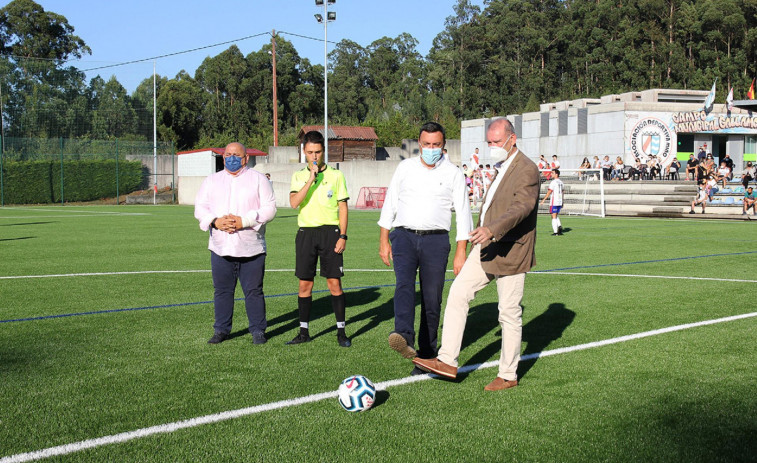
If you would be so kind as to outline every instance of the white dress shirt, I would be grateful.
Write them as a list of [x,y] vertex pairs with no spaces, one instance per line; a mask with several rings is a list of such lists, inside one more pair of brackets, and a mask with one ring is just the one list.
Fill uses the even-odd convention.
[[431,168],[425,167],[419,156],[402,161],[398,166],[387,190],[378,225],[383,228],[390,230],[397,227],[402,227],[418,230],[451,230],[451,211],[453,207],[456,212],[456,241],[468,240],[472,227],[472,219],[464,175],[461,170],[444,158]]
[[496,177],[487,191],[485,202],[482,208],[479,223],[483,226],[485,215],[489,207],[493,197],[508,168],[518,154],[520,149],[516,149],[516,151],[505,160],[502,160],[495,164],[494,166],[497,171]]

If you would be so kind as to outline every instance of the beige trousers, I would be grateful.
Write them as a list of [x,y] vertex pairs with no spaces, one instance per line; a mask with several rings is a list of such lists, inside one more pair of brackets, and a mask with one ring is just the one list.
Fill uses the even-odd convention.
[[523,296],[525,273],[503,276],[488,274],[482,270],[480,259],[480,245],[475,245],[471,251],[463,267],[451,286],[446,305],[443,323],[442,344],[438,354],[438,359],[446,364],[457,366],[470,303],[478,292],[494,279],[496,279],[498,298],[499,321],[502,331],[502,340],[498,376],[506,380],[517,380],[516,371],[520,358],[522,331],[522,308],[520,304]]

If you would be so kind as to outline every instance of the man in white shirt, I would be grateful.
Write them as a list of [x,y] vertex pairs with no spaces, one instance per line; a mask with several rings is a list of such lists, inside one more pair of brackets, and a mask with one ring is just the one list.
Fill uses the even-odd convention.
[[[441,156],[446,140],[443,126],[430,121],[421,127],[419,138],[421,156],[402,161],[398,166],[388,188],[378,224],[380,228],[379,256],[387,266],[394,264],[396,283],[394,299],[395,329],[389,336],[389,346],[406,358],[435,358],[437,350],[437,338],[445,273],[450,249],[449,235],[453,206],[456,213],[456,248],[453,260],[453,272],[457,275],[465,262],[467,241],[472,228],[472,220],[463,172]],[[415,273],[419,273],[421,297],[421,319],[418,334],[418,351],[415,347]],[[414,368],[413,373],[423,373]]]
[[563,230],[558,215],[563,205],[563,198],[564,184],[559,178],[560,173],[559,169],[552,169],[552,180],[549,185],[547,193],[540,203],[542,205],[551,195],[550,207],[549,211],[552,217],[552,222],[553,236],[563,235]]

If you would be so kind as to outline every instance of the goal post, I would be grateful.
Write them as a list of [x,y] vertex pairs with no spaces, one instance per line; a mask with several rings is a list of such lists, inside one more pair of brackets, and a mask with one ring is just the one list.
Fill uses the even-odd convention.
[[[602,169],[560,169],[560,179],[564,184],[563,207],[560,213],[566,215],[580,215],[605,217],[605,187]],[[552,170],[540,170],[540,201],[546,195],[551,178]],[[543,204],[539,204],[539,213],[549,213],[549,199]]]
[[355,205],[355,209],[382,209],[387,189],[387,187],[361,187],[359,191],[358,198]]

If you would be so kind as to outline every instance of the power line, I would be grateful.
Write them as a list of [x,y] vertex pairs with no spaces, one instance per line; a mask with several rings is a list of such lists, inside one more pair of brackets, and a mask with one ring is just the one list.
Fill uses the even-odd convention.
[[265,35],[270,35],[270,32],[263,32],[257,34],[244,37],[201,47],[157,56],[109,65],[96,67],[82,70],[84,72],[120,66],[142,62],[149,61],[172,56],[189,53],[209,48],[215,47],[245,40]]
[[[323,39],[312,37],[284,31],[277,31],[279,32],[277,33],[290,35],[298,37],[312,40],[316,41],[323,42]],[[338,42],[329,41],[326,42],[333,44],[337,44]]]

